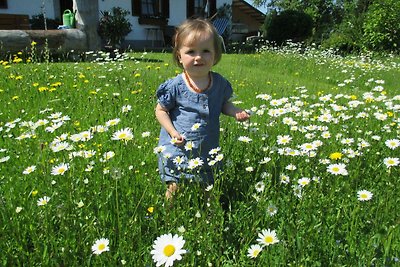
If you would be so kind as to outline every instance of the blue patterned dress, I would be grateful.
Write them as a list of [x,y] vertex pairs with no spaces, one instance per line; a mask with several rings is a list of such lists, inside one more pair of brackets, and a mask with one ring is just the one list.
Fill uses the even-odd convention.
[[176,145],[171,142],[171,138],[165,129],[161,127],[158,147],[163,147],[163,151],[158,154],[159,169],[162,181],[167,182],[173,181],[178,183],[181,178],[193,179],[206,184],[211,184],[214,182],[213,175],[213,170],[218,164],[211,167],[208,165],[215,155],[209,155],[211,150],[219,147],[219,139],[220,123],[219,119],[223,106],[231,98],[233,91],[231,85],[227,80],[217,73],[211,71],[212,79],[212,86],[207,90],[202,93],[196,93],[191,91],[187,86],[181,74],[161,84],[156,93],[158,102],[162,107],[167,109],[172,122],[176,129],[180,134],[185,136],[186,145],[193,144],[192,148]]

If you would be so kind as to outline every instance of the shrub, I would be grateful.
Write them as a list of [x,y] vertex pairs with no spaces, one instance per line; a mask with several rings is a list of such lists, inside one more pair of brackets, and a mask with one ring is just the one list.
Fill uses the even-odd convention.
[[363,38],[363,43],[366,48],[376,51],[387,50],[394,50],[399,49],[400,43],[400,34],[399,36],[400,28],[400,2],[397,0],[384,0],[372,4],[367,14],[363,27],[364,33]]
[[305,40],[312,35],[313,23],[311,16],[301,11],[293,10],[285,10],[278,14],[273,14],[268,18],[267,18],[265,23],[266,35],[267,40],[275,42],[280,45],[286,40],[291,40],[295,42],[301,42]]
[[99,23],[98,32],[101,38],[105,41],[107,45],[114,47],[119,47],[123,41],[126,35],[132,31],[132,25],[126,17],[129,13],[129,11],[125,10],[120,7],[113,7],[111,12],[107,11],[101,11],[102,16]]
[[329,38],[323,41],[321,45],[323,49],[333,49],[341,53],[342,54],[349,54],[353,52],[357,52],[360,50],[360,46],[351,38],[351,36],[342,32],[335,32],[331,34]]
[[[31,29],[34,30],[45,30],[44,17],[44,15],[42,14],[37,14],[39,15],[33,15],[31,20],[30,18]],[[47,29],[57,29],[58,27],[61,23],[53,19],[50,19],[46,18],[46,23]]]

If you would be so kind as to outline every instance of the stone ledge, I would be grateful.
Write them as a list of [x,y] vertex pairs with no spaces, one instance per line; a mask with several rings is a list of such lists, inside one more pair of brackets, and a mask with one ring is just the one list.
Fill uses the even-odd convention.
[[30,50],[32,41],[36,42],[36,48],[38,51],[45,49],[46,38],[47,40],[48,48],[53,53],[64,53],[72,51],[81,52],[88,51],[88,45],[86,33],[78,29],[67,29],[65,30],[0,30],[0,45],[2,53],[13,53],[21,51]]

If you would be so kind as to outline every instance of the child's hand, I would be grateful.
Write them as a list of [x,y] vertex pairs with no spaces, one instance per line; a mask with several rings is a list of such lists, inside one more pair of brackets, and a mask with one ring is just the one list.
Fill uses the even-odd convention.
[[235,115],[236,120],[241,122],[244,121],[248,120],[250,117],[250,116],[247,112],[243,110],[244,111],[237,112]]
[[171,143],[175,145],[180,146],[184,144],[185,142],[185,138],[177,132],[171,135]]

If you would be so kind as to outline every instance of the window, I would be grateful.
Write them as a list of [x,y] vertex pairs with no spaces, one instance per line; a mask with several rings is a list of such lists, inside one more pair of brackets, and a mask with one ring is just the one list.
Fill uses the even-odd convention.
[[7,2],[7,0],[0,0],[0,8],[2,9],[6,9],[8,7]]
[[168,18],[169,16],[169,0],[132,0],[132,14],[135,16],[156,17],[161,17]]
[[205,17],[205,18],[213,16],[216,12],[216,0],[187,0],[187,16],[188,18],[193,17]]

